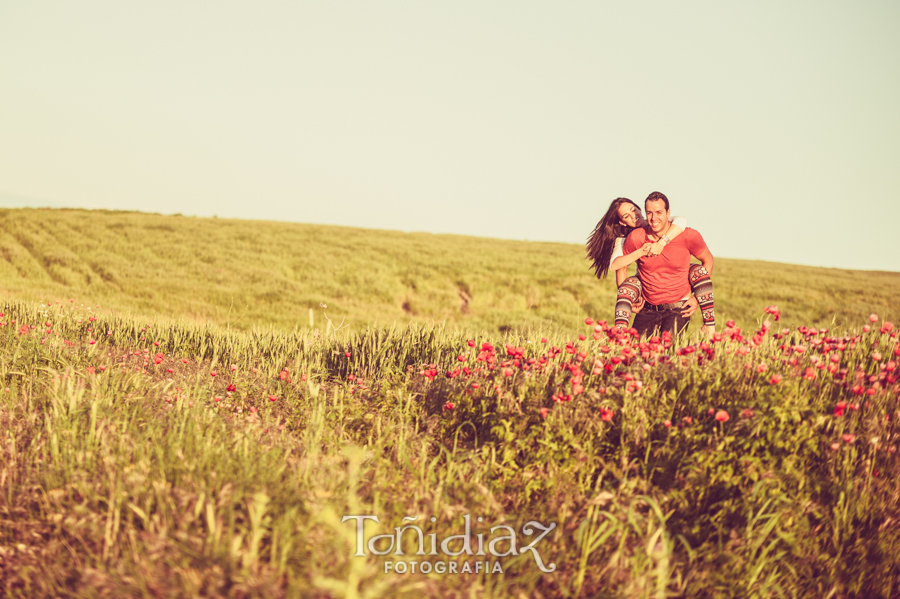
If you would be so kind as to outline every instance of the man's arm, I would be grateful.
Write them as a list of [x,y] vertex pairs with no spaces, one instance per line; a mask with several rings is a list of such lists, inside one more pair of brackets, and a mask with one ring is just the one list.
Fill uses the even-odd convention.
[[[626,238],[623,245],[623,251],[625,256],[617,258],[618,262],[616,272],[617,287],[621,286],[627,275],[627,266],[631,263],[646,255],[651,245],[647,242],[646,233],[644,229],[639,228],[631,232]],[[641,295],[636,303],[632,307],[633,313],[639,313],[644,304],[644,299]],[[623,259],[627,260],[623,268]]]
[[704,250],[695,255],[696,258],[701,261],[702,265],[706,268],[707,272],[711,275],[713,270],[714,262],[714,258],[711,253],[707,246]]

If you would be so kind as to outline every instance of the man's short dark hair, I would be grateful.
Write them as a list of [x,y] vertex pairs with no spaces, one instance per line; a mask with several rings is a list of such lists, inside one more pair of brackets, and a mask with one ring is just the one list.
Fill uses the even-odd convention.
[[666,210],[669,211],[669,200],[662,192],[654,191],[646,198],[645,203],[645,210],[646,212],[647,203],[651,201],[657,201],[661,200],[664,202]]

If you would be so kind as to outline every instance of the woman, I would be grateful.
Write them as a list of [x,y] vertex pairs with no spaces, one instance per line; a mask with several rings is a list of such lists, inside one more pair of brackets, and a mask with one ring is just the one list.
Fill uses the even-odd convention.
[[[640,208],[628,198],[617,198],[613,202],[588,239],[587,253],[597,277],[605,278],[609,270],[615,271],[618,290],[614,324],[621,329],[627,328],[633,312],[639,312],[643,305],[641,282],[637,276],[627,278],[627,266],[644,256],[655,256],[661,253],[667,243],[664,239],[653,243],[646,243],[640,248],[626,255],[623,252],[624,240],[631,231],[645,224]],[[698,264],[692,264],[689,273],[692,293],[698,300],[703,322],[702,330],[707,333],[714,333],[715,321],[712,282],[705,268]],[[687,220],[682,217],[673,217],[668,233],[669,243],[687,228]]]

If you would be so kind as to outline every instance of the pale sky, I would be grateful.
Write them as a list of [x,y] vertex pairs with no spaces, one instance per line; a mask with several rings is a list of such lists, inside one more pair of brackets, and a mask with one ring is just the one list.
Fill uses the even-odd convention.
[[582,243],[614,198],[625,195],[641,204],[649,192],[659,189],[704,237],[714,256],[900,272],[900,1],[633,2],[388,2],[0,2],[0,206],[65,206],[329,224],[518,239]]

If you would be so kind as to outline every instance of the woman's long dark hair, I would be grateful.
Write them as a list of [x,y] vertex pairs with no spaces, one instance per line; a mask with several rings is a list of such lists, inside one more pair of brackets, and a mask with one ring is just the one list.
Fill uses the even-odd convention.
[[629,199],[620,197],[614,200],[605,214],[598,223],[588,239],[586,247],[588,259],[592,260],[592,267],[598,279],[605,278],[608,272],[616,238],[626,236],[634,229],[621,224],[618,212],[620,206],[624,203],[629,203],[639,210],[638,206]]

